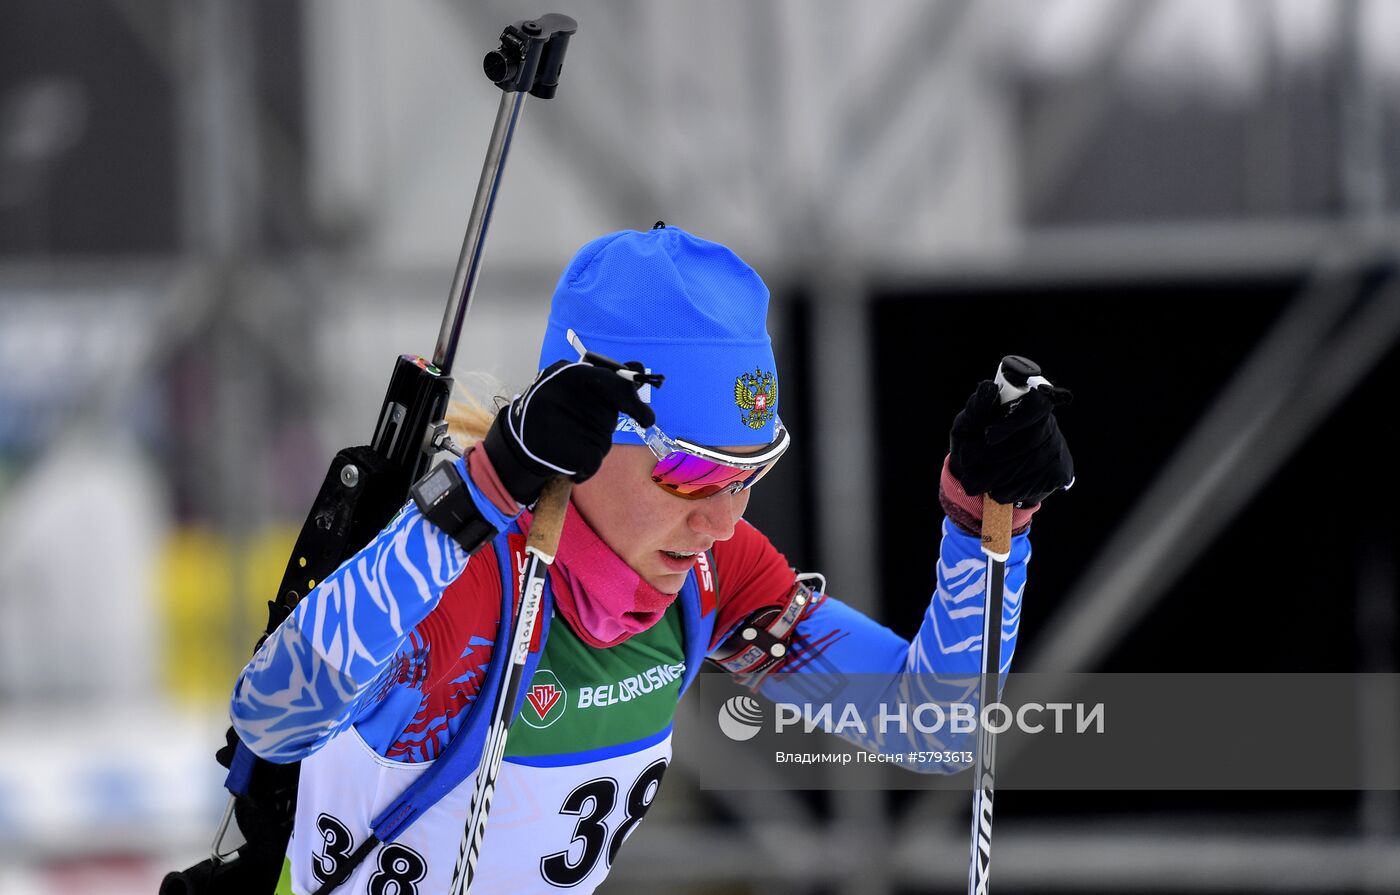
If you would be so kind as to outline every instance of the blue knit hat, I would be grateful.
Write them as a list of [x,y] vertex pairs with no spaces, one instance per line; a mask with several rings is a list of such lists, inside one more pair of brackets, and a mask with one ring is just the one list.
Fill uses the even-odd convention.
[[[539,362],[540,370],[559,359],[578,360],[579,352],[566,339],[571,328],[586,349],[623,362],[636,360],[667,378],[660,388],[643,387],[642,396],[656,411],[657,425],[669,435],[709,446],[765,445],[773,441],[778,400],[777,373],[766,321],[769,292],[756,272],[725,246],[698,238],[682,229],[660,225],[649,231],[619,231],[585,244],[566,268],[555,290]],[[641,443],[620,419],[613,443]]]

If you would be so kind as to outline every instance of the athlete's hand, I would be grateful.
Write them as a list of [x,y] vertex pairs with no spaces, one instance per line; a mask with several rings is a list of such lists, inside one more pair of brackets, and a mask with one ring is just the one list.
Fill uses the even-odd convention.
[[1074,464],[1067,445],[1058,427],[1053,409],[1073,399],[1068,390],[1043,386],[1024,395],[1009,413],[999,402],[998,386],[991,380],[982,381],[953,422],[950,440],[949,470],[969,495],[986,493],[999,503],[1025,507],[1037,504],[1056,490],[1068,488],[1074,481]]
[[[610,447],[619,412],[625,413],[645,427],[655,423],[654,412],[639,397],[636,384],[608,369],[581,362],[558,361],[541,372],[529,389],[517,396],[498,415],[482,444],[505,489],[522,505],[530,505],[537,499],[547,479],[561,474],[579,483],[595,474]],[[626,365],[641,370],[641,364]]]

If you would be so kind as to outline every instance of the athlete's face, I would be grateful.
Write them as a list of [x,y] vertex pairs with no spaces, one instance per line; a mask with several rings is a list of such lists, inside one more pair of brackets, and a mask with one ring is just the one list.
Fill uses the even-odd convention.
[[[707,550],[717,541],[730,539],[748,504],[749,492],[722,493],[698,500],[687,500],[666,492],[650,480],[657,460],[648,448],[638,445],[614,445],[606,456],[597,474],[573,489],[573,503],[588,524],[608,546],[648,583],[663,593],[678,593],[694,563],[693,557],[675,558],[667,553],[692,554]],[[729,448],[737,454],[753,448]]]

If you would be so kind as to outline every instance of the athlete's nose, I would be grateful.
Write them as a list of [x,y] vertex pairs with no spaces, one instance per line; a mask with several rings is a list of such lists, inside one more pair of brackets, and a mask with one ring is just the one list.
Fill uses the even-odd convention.
[[737,523],[742,517],[749,499],[749,492],[745,490],[735,494],[723,492],[694,502],[695,507],[688,517],[688,522],[693,531],[717,541],[727,540],[733,536]]

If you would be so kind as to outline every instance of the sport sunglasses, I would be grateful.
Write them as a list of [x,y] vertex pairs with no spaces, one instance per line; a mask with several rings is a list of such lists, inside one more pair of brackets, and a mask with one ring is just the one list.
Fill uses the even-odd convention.
[[[644,429],[633,419],[623,415],[622,425],[639,435],[658,460],[652,474],[652,481],[668,492],[685,499],[700,500],[722,492],[736,493],[750,488],[765,475],[785,452],[790,442],[790,436],[779,418],[775,418],[775,436],[772,442],[755,453],[733,454],[668,436],[655,425]],[[588,351],[575,331],[571,328],[566,331],[566,339],[579,354],[579,361],[625,373],[625,365],[604,356]],[[663,377],[651,374],[658,385]],[[629,375],[635,380],[639,377],[635,371]]]
[[668,436],[655,425],[643,430],[632,421],[633,430],[638,433],[657,459],[652,475],[653,482],[670,493],[687,500],[700,500],[722,492],[737,493],[751,487],[773,467],[789,446],[790,436],[779,418],[775,423],[775,436],[772,442],[753,454],[733,454]]

